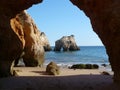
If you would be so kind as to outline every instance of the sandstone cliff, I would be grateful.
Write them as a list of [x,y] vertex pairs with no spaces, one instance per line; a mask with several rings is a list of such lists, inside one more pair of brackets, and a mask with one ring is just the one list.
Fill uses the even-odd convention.
[[[44,32],[40,32],[34,22],[30,16],[31,15],[28,15],[26,11],[24,11],[22,12],[15,17],[16,18],[11,19],[11,26],[13,30],[17,32],[17,34],[19,33],[18,37],[19,35],[19,37],[23,37],[25,42],[24,53],[24,55],[19,57],[23,58],[23,60],[26,66],[37,66],[43,64],[44,60],[44,51],[45,50],[45,51],[49,51],[51,50],[49,42]],[[15,64],[17,64],[19,59],[18,57],[15,62]],[[44,50],[43,51],[43,47],[44,49]],[[22,33],[21,31],[22,29]],[[21,38],[20,39],[21,41]]]
[[50,46],[50,44],[47,38],[47,37],[44,32],[41,32],[40,37],[41,43],[42,41],[42,46],[43,46],[45,51],[51,51],[52,50]]
[[64,36],[60,39],[55,42],[55,46],[54,51],[60,51],[63,47],[63,51],[71,51],[80,50],[80,49],[77,45],[74,38],[74,35],[70,35],[72,36]]
[[120,54],[119,56],[120,52],[120,7],[119,3],[120,5],[120,0],[71,0],[72,3],[85,12],[86,15],[90,18],[93,29],[98,35],[102,41],[106,48],[109,58],[110,63],[112,67],[112,69],[114,72],[114,81],[116,81],[120,82]]
[[[23,51],[25,44],[25,42],[23,36],[23,30],[18,30],[21,32],[19,32],[12,30],[10,23],[10,19],[11,19],[17,15],[15,14],[17,14],[25,9],[26,9],[33,5],[34,4],[36,4],[43,1],[41,0],[17,0],[17,2],[14,0],[0,0],[0,77],[9,76],[13,74],[13,70],[12,69],[13,65],[12,64],[14,60],[20,56]],[[20,34],[19,36],[17,35]],[[21,29],[21,26],[20,27]]]
[[[37,66],[42,64],[44,60],[44,50],[42,45],[42,41],[40,40],[40,36],[41,32],[40,32],[32,19],[26,12],[27,11],[22,11],[21,13],[16,16],[16,18],[12,19],[11,21],[12,28],[13,26],[18,28],[16,29],[19,29],[19,26],[22,26],[22,29],[24,33],[24,37],[25,43],[24,51],[22,51],[26,54],[23,55],[23,60],[26,66]],[[20,25],[13,23],[12,22],[19,22]],[[17,28],[13,28],[13,30],[15,29]]]

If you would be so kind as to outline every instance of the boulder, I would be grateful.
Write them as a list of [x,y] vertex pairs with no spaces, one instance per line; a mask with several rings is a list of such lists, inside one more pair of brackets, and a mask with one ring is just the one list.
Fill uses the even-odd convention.
[[75,64],[70,67],[72,69],[85,69],[86,68],[85,64]]
[[120,82],[120,54],[119,56],[120,52],[120,7],[119,3],[120,5],[120,0],[69,0],[80,9],[84,11],[86,15],[90,18],[93,29],[98,35],[102,41],[106,48],[107,53],[109,57],[109,59],[112,69],[114,72],[114,81],[116,82]]
[[58,67],[56,63],[52,62],[51,62],[47,65],[46,70],[46,72],[51,75],[59,75],[60,73],[59,67]]
[[95,64],[74,64],[69,68],[74,69],[98,69],[99,67],[99,65]]
[[[23,37],[23,29],[22,31],[21,25],[19,28],[21,28],[21,29],[19,29],[13,30],[11,27],[10,20],[16,16],[16,14],[17,14],[24,10],[25,9],[29,8],[30,7],[34,4],[36,4],[40,2],[42,2],[42,0],[17,0],[17,2],[14,0],[7,1],[5,0],[0,0],[0,77],[4,77],[13,75],[13,72],[12,67],[14,66],[13,63],[14,65],[14,60],[20,56],[23,51],[23,50],[25,46],[25,41]],[[16,26],[15,28],[17,28]]]
[[63,47],[63,51],[71,51],[80,50],[80,49],[76,44],[74,37],[74,35],[70,35],[72,36],[64,36],[60,39],[55,42],[55,46],[54,51],[60,51]]
[[101,72],[102,75],[110,75],[110,73],[105,71]]

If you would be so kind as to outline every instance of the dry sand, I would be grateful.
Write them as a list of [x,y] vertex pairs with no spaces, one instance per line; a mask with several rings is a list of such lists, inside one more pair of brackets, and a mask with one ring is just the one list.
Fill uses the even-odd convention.
[[76,69],[76,70],[64,68],[59,69],[61,70],[60,75],[56,76],[48,75],[45,73],[45,68],[32,67],[15,67],[17,68],[13,68],[17,71],[18,76],[6,78],[1,78],[0,81],[0,90],[120,90],[120,85],[118,84],[113,83],[112,76],[113,73],[112,72],[108,72],[112,75],[101,75],[101,72],[105,71],[103,69],[95,70]]
[[[60,68],[60,75],[58,75],[55,77],[60,76],[64,76],[79,75],[99,75],[104,71],[106,71],[105,69],[72,69],[64,68]],[[13,69],[17,72],[18,76],[51,76],[46,73],[46,71],[45,73],[46,69],[45,67],[41,68],[37,67],[17,67]],[[113,73],[111,71],[107,71],[108,72],[112,75]]]

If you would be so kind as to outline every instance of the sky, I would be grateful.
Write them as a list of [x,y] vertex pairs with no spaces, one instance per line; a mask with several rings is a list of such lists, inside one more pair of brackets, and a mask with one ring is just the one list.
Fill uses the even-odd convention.
[[49,41],[51,46],[55,46],[55,41],[59,39],[63,36],[75,35],[75,40],[77,44],[77,45],[82,46],[103,46],[102,42],[101,41],[97,35],[93,30],[89,19],[84,13],[84,12],[79,9],[75,6],[68,0],[43,0],[43,2],[39,4],[33,6],[27,10],[28,13],[32,18],[39,29],[40,31],[45,33]]

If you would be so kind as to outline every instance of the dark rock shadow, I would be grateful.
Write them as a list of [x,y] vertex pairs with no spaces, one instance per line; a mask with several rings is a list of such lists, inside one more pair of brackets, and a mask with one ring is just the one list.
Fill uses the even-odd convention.
[[[21,76],[5,78],[0,78],[0,90],[120,90],[120,84],[113,83],[112,76],[104,75],[75,75],[71,76],[51,76],[53,77],[49,76],[23,76],[25,77]],[[43,73],[44,75],[44,72],[35,72],[38,73]]]

